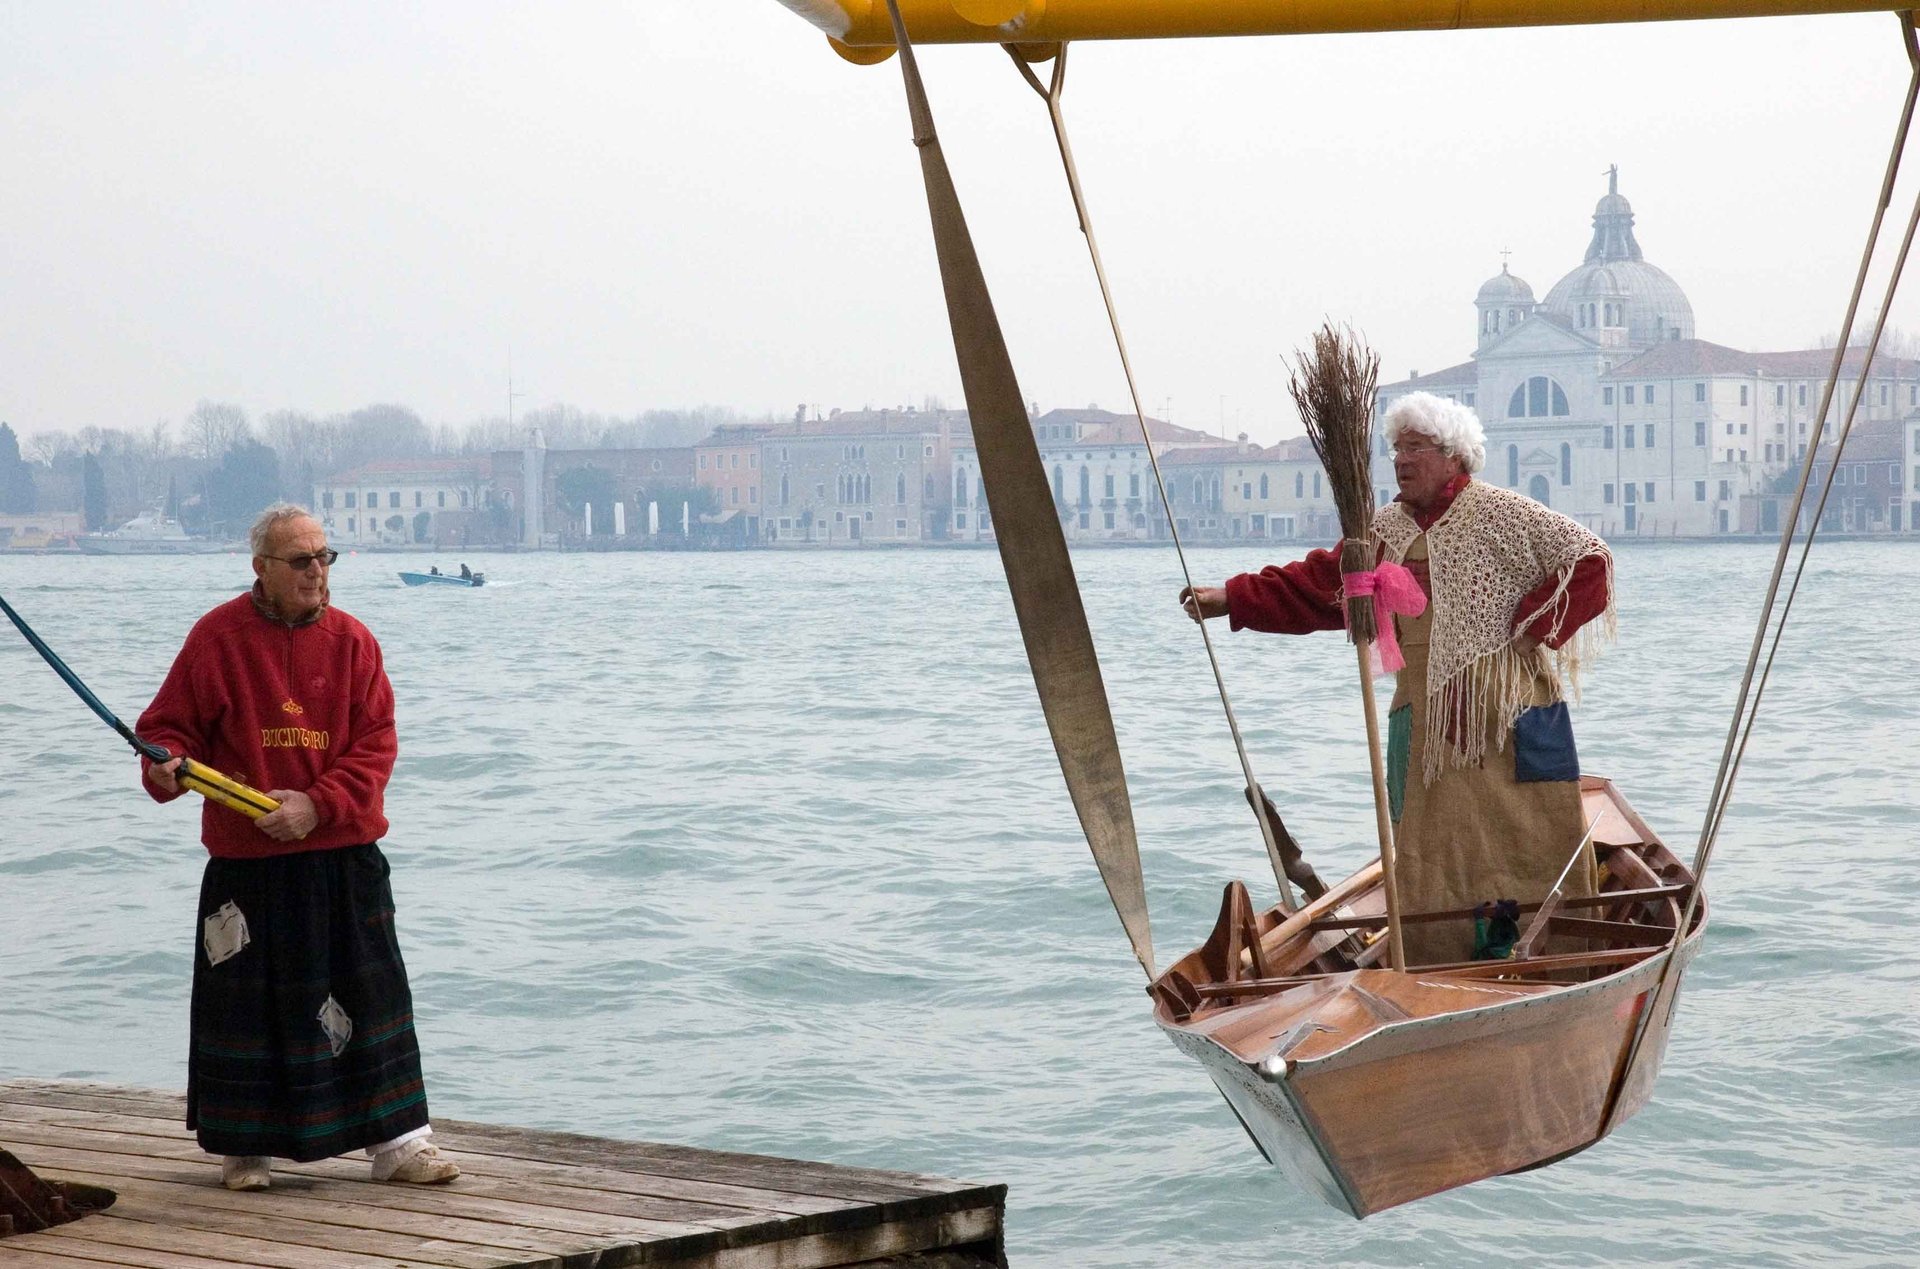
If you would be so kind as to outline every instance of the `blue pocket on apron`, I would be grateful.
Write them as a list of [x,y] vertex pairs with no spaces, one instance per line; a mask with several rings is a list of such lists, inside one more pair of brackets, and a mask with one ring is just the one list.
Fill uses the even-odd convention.
[[1564,701],[1549,705],[1530,708],[1520,714],[1513,727],[1515,779],[1519,782],[1563,781],[1578,780],[1580,772],[1568,709]]

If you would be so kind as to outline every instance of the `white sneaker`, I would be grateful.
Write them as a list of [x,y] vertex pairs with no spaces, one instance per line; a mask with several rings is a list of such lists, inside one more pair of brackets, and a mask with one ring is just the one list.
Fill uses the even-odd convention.
[[437,1146],[424,1138],[417,1138],[394,1149],[376,1154],[372,1164],[372,1177],[375,1181],[417,1184],[442,1184],[461,1175],[458,1165],[440,1153]]
[[222,1184],[232,1191],[260,1191],[268,1189],[271,1183],[270,1158],[258,1156],[224,1156],[222,1168]]

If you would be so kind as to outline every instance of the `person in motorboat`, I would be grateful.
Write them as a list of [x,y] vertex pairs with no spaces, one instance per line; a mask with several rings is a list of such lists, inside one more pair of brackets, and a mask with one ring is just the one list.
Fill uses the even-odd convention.
[[463,562],[460,567],[460,575],[463,579],[472,580],[473,574],[469,566]]
[[441,575],[440,571],[436,565],[430,566],[429,575],[433,576],[437,576]]
[[[222,1181],[230,1190],[266,1190],[273,1156],[308,1162],[364,1148],[377,1181],[436,1183],[453,1179],[460,1169],[432,1143],[409,984],[396,937],[388,864],[377,843],[388,830],[383,797],[397,753],[393,695],[377,641],[362,623],[330,605],[329,570],[337,558],[317,520],[304,508],[279,503],[263,512],[250,534],[254,588],[198,620],[138,726],[139,735],[267,789],[280,808],[254,821],[209,799],[202,810],[202,840],[210,855],[201,891],[190,1017],[187,1121],[205,1151],[224,1156]],[[146,790],[159,803],[181,796],[177,757],[161,764],[142,760]]]
[[[1614,629],[1612,559],[1605,543],[1582,525],[1517,492],[1472,479],[1485,463],[1485,429],[1470,407],[1427,393],[1396,399],[1383,420],[1400,496],[1373,518],[1374,558],[1405,567],[1430,600],[1422,613],[1392,617],[1404,658],[1388,718],[1387,773],[1401,911],[1467,910],[1496,899],[1543,900],[1566,869],[1565,897],[1592,895],[1598,881],[1582,815],[1577,755],[1562,685]],[[1313,551],[1302,560],[1181,593],[1181,604],[1196,621],[1227,615],[1231,628],[1297,634],[1345,627],[1338,547]],[[1466,961],[1473,953],[1471,920],[1408,924],[1404,932],[1409,965]]]

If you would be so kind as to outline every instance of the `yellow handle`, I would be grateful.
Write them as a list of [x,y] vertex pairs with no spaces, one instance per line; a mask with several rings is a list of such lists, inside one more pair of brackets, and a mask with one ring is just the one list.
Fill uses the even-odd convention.
[[252,819],[257,819],[279,808],[279,803],[264,793],[232,779],[213,769],[184,757],[176,773],[176,780],[186,788]]

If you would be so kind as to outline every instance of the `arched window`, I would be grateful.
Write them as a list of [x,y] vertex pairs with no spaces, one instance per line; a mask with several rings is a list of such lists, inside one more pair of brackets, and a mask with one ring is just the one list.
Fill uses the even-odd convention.
[[1547,478],[1543,475],[1536,474],[1531,478],[1529,486],[1529,496],[1543,505],[1550,505],[1550,487]]
[[955,479],[954,500],[957,505],[963,507],[967,505],[967,482],[965,472],[956,472]]
[[1296,472],[1295,487],[1295,497],[1300,499],[1304,494],[1304,483],[1305,477],[1304,472]]
[[[896,478],[896,503],[903,506],[907,501],[907,486],[904,472],[899,472]],[[783,477],[783,488],[785,482]]]
[[780,483],[780,505],[785,506],[790,505],[790,486],[788,476],[783,473]]
[[1560,448],[1560,483],[1564,486],[1571,486],[1571,445],[1563,442]]
[[1054,497],[1057,503],[1064,503],[1064,479],[1062,466],[1056,464],[1053,469],[1052,478],[1052,484]]
[[1566,393],[1557,382],[1545,376],[1534,376],[1515,388],[1509,400],[1508,417],[1557,417],[1570,415],[1570,409]]
[[1091,505],[1091,492],[1090,472],[1088,467],[1084,465],[1080,468],[1079,475],[1078,501],[1080,506],[1085,507]]
[[1511,487],[1517,486],[1519,481],[1519,455],[1517,445],[1510,444],[1507,448],[1507,465],[1508,469],[1507,484]]
[[1264,500],[1269,497],[1269,478],[1267,474],[1262,474],[1259,485],[1260,489],[1260,498]]

